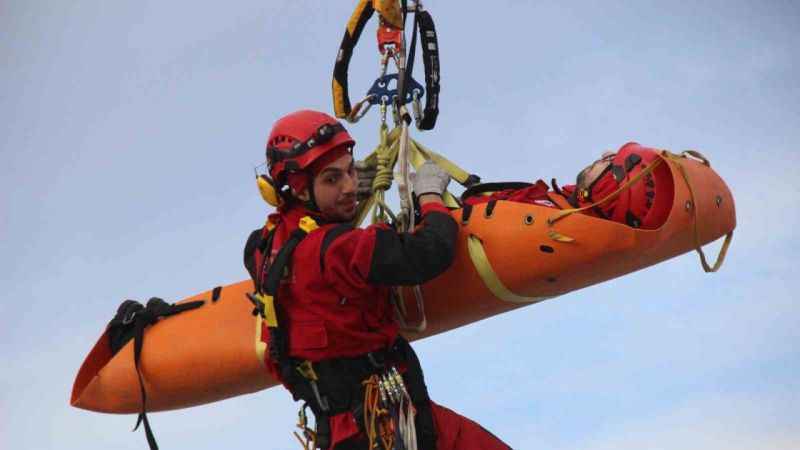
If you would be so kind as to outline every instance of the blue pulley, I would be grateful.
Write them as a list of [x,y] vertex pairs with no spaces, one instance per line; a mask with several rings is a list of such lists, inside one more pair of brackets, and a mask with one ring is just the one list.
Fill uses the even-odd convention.
[[[372,86],[367,93],[369,97],[369,103],[373,105],[378,105],[382,103],[391,105],[398,94],[397,89],[397,84],[398,74],[387,74],[375,80]],[[424,87],[410,76],[406,77],[406,91],[404,104],[410,103],[413,99],[416,90],[418,100],[425,94]]]

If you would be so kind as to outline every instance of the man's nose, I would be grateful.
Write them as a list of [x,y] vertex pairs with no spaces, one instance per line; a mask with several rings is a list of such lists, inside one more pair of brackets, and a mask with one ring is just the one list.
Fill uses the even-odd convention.
[[349,173],[345,175],[345,182],[343,188],[343,193],[348,193],[355,192],[358,185],[358,179],[357,174],[349,174]]

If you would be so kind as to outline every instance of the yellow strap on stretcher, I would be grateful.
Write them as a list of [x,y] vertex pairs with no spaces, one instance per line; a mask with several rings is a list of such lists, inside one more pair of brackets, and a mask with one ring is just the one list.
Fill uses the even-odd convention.
[[514,303],[533,303],[542,301],[553,297],[528,297],[519,295],[508,289],[498,276],[494,270],[483,247],[482,241],[476,235],[470,235],[467,240],[467,244],[470,257],[481,279],[494,296],[504,301]]

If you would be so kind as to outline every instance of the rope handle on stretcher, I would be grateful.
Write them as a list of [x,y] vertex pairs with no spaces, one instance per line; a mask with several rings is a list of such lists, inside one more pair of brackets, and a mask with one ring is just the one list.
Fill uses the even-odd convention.
[[697,227],[698,220],[694,189],[682,163],[681,158],[687,158],[690,156],[701,161],[705,166],[710,167],[710,161],[699,152],[692,150],[686,150],[679,156],[671,153],[665,150],[662,155],[677,165],[689,191],[691,200],[693,217],[693,225],[695,248],[700,258],[701,264],[706,273],[712,273],[718,271],[723,263],[733,237],[733,230],[727,233],[724,241],[716,259],[713,265],[709,265],[704,252],[700,243],[699,234]]

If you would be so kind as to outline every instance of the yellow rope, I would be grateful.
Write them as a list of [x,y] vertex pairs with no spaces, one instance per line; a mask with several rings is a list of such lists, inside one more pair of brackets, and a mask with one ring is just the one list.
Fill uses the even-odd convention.
[[377,173],[373,181],[372,188],[373,192],[384,192],[391,187],[393,176],[393,169],[397,156],[397,152],[393,145],[396,141],[398,132],[394,129],[390,136],[386,124],[382,124],[379,132],[380,142],[378,146],[375,150]]
[[[394,180],[394,168],[398,159],[400,143],[401,127],[396,127],[389,132],[385,122],[379,129],[379,143],[373,151],[363,160],[369,165],[374,165],[377,170],[372,187],[372,195],[360,203],[353,224],[357,226],[361,224],[368,213],[372,212],[372,223],[382,223],[395,218],[385,202],[385,192],[389,190]],[[427,148],[413,139],[409,139],[409,161],[416,169],[428,159],[435,162],[457,182],[464,183],[471,175],[443,156]],[[445,192],[442,197],[446,206],[450,208],[460,208],[459,201],[449,192]]]
[[701,265],[706,273],[717,272],[723,263],[733,236],[733,231],[728,232],[715,262],[713,266],[708,264],[705,254],[701,246],[698,227],[697,203],[692,183],[683,165],[683,161],[688,155],[701,160],[704,165],[711,167],[708,159],[698,152],[690,150],[683,152],[681,156],[676,155],[668,151],[664,150],[662,155],[676,164],[679,168],[683,179],[686,184],[690,194],[691,207],[693,215],[693,236],[696,250],[700,257]]

